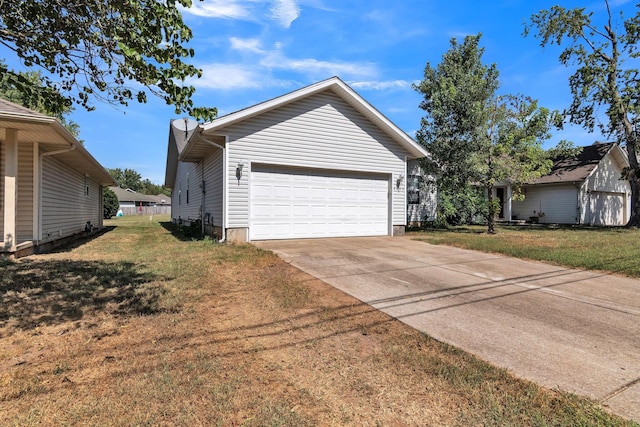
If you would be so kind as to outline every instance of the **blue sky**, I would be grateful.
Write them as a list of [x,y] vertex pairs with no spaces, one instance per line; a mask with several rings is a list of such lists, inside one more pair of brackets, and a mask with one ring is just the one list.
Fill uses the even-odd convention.
[[[602,13],[604,1],[458,0],[206,0],[202,2],[194,0],[194,7],[183,12],[183,17],[195,35],[190,45],[197,51],[193,63],[204,70],[203,78],[192,82],[197,88],[194,100],[197,105],[218,107],[220,116],[336,75],[340,77],[412,137],[419,126],[423,111],[419,109],[420,96],[410,85],[420,80],[426,63],[436,66],[449,48],[449,40],[481,32],[485,64],[496,63],[500,73],[501,93],[521,93],[539,100],[540,105],[553,109],[566,108],[570,101],[568,78],[572,71],[558,63],[559,47],[541,48],[535,38],[522,36],[524,22],[532,13],[559,4],[567,8],[580,7]],[[135,169],[145,178],[159,184],[164,182],[169,119],[180,117],[161,100],[150,98],[147,104],[135,104],[117,109],[109,105],[96,103],[96,111],[86,112],[77,107],[71,118],[79,124],[86,147],[103,166]],[[577,145],[587,145],[603,138],[599,134],[587,134],[582,128],[572,127],[556,133],[546,146],[553,146],[561,139],[571,140]],[[635,1],[610,0],[615,16],[622,9],[627,17],[636,13]]]

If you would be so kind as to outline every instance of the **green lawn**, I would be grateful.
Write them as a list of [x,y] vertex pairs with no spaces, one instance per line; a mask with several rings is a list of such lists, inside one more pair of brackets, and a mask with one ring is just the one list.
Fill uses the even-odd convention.
[[552,228],[509,226],[498,226],[496,235],[488,235],[484,226],[454,227],[448,230],[430,230],[410,233],[417,239],[433,244],[447,245],[487,252],[499,253],[519,258],[543,261],[574,268],[605,271],[632,277],[640,277],[640,230],[619,228],[574,228],[562,227]]

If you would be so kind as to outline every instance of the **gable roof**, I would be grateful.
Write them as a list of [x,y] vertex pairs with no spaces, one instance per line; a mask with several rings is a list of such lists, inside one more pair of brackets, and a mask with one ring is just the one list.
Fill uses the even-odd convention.
[[[169,187],[173,185],[175,180],[176,166],[180,156],[195,130],[195,127],[190,130],[188,125],[189,119],[171,119],[169,129],[169,140],[167,150],[167,159],[165,177],[165,186]],[[180,129],[184,127],[184,131]]]
[[327,90],[332,91],[379,128],[407,151],[414,158],[424,157],[428,155],[427,151],[420,145],[352,89],[338,77],[333,77],[326,80],[310,85],[289,93],[235,112],[215,119],[198,127],[195,132],[195,137],[190,139],[180,157],[186,157],[195,144],[200,134],[211,135],[222,131],[225,127],[265,113],[272,110]]
[[62,160],[65,164],[78,172],[89,176],[104,186],[116,184],[109,174],[97,161],[56,118],[42,114],[6,100],[0,98],[0,140],[6,140],[6,129],[18,129],[18,142],[24,142],[28,143],[39,142],[41,154],[57,152],[55,157]]
[[582,152],[575,156],[557,158],[553,159],[554,163],[550,173],[534,181],[534,184],[545,184],[571,182],[581,182],[586,180],[604,157],[615,148],[620,149],[617,143],[597,143],[590,146],[582,147]]
[[148,195],[142,194],[130,189],[124,189],[120,187],[109,187],[110,190],[114,192],[119,202],[144,202],[161,204],[167,204],[168,199],[170,203],[170,197],[162,195],[163,196]]

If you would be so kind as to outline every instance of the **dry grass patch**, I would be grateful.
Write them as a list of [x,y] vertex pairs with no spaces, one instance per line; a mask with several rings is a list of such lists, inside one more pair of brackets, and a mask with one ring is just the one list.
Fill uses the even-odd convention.
[[630,425],[585,401],[514,379],[507,373],[424,335],[284,263],[273,254],[248,246],[232,246],[177,239],[154,218],[118,218],[112,231],[67,250],[13,262],[4,261],[0,295],[0,412],[5,425],[231,425],[254,426],[362,425]]

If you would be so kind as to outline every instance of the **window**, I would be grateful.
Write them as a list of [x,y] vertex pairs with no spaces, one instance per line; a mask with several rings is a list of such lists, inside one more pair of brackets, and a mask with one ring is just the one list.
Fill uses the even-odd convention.
[[190,180],[190,176],[188,172],[186,175],[186,204],[189,204],[189,196]]
[[89,188],[88,175],[85,174],[84,179],[85,195],[88,196],[89,196]]
[[181,201],[182,187],[182,182],[180,179],[179,183],[178,198],[178,205],[181,205]]
[[407,181],[407,204],[420,204],[420,190],[423,184],[423,177],[419,175],[409,175]]

